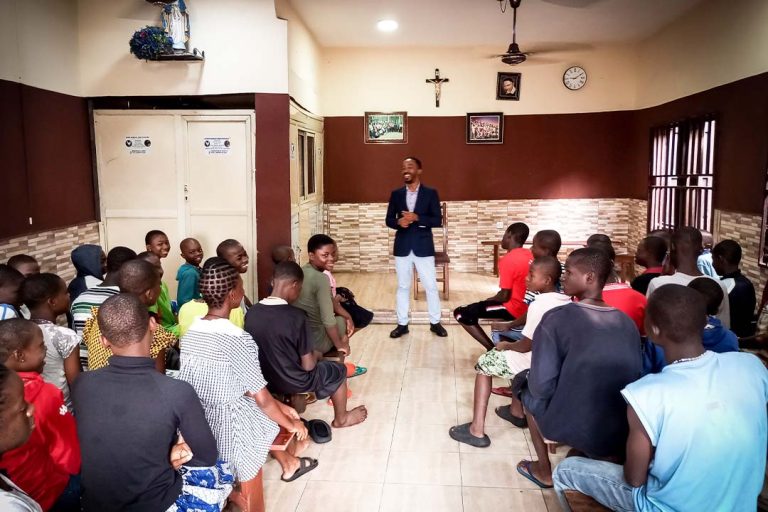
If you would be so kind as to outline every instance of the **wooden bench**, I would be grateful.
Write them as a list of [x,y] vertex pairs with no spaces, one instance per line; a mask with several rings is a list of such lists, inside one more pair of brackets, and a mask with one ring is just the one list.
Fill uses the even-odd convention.
[[566,490],[564,493],[566,501],[573,512],[602,512],[606,511],[610,512],[610,510],[599,503],[592,498],[577,491],[573,490]]

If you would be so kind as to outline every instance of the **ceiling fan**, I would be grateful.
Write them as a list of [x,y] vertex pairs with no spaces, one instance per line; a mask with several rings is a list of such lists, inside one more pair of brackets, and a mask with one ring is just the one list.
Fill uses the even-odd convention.
[[502,62],[509,65],[515,65],[520,64],[526,60],[530,52],[521,52],[516,40],[516,17],[517,9],[520,5],[522,0],[498,0],[501,12],[505,12],[508,6],[513,9],[513,37],[512,42],[505,53],[492,56],[498,58],[500,57]]

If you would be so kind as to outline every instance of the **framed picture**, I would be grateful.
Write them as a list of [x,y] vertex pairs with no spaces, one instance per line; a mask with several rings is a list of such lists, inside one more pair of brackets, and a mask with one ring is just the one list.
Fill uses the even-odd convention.
[[402,144],[407,143],[407,112],[392,112],[388,113],[372,112],[365,112],[364,127],[364,139],[365,143],[379,143]]
[[500,112],[492,113],[466,113],[466,144],[502,144],[504,131],[504,114]]
[[520,73],[503,72],[498,72],[497,77],[497,81],[496,100],[510,100],[519,101],[520,97],[521,75]]

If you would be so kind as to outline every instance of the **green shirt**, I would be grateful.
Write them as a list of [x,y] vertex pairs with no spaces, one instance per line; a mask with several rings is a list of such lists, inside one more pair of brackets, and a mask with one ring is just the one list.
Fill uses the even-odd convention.
[[178,337],[180,332],[178,324],[172,308],[168,287],[163,281],[161,284],[161,292],[155,305],[150,307],[149,311],[159,315],[160,324],[169,331]]
[[316,344],[328,339],[326,328],[337,325],[335,318],[329,278],[309,263],[302,267],[304,274],[304,280],[300,296],[293,305],[305,311],[307,315],[308,326]]

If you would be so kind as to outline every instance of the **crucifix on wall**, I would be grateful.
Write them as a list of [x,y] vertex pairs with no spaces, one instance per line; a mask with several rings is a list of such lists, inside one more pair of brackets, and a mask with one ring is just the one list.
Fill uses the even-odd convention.
[[435,103],[436,107],[440,108],[441,87],[443,83],[449,82],[449,79],[440,77],[440,71],[436,67],[435,71],[434,78],[429,78],[424,81],[428,83],[434,84],[435,90]]

